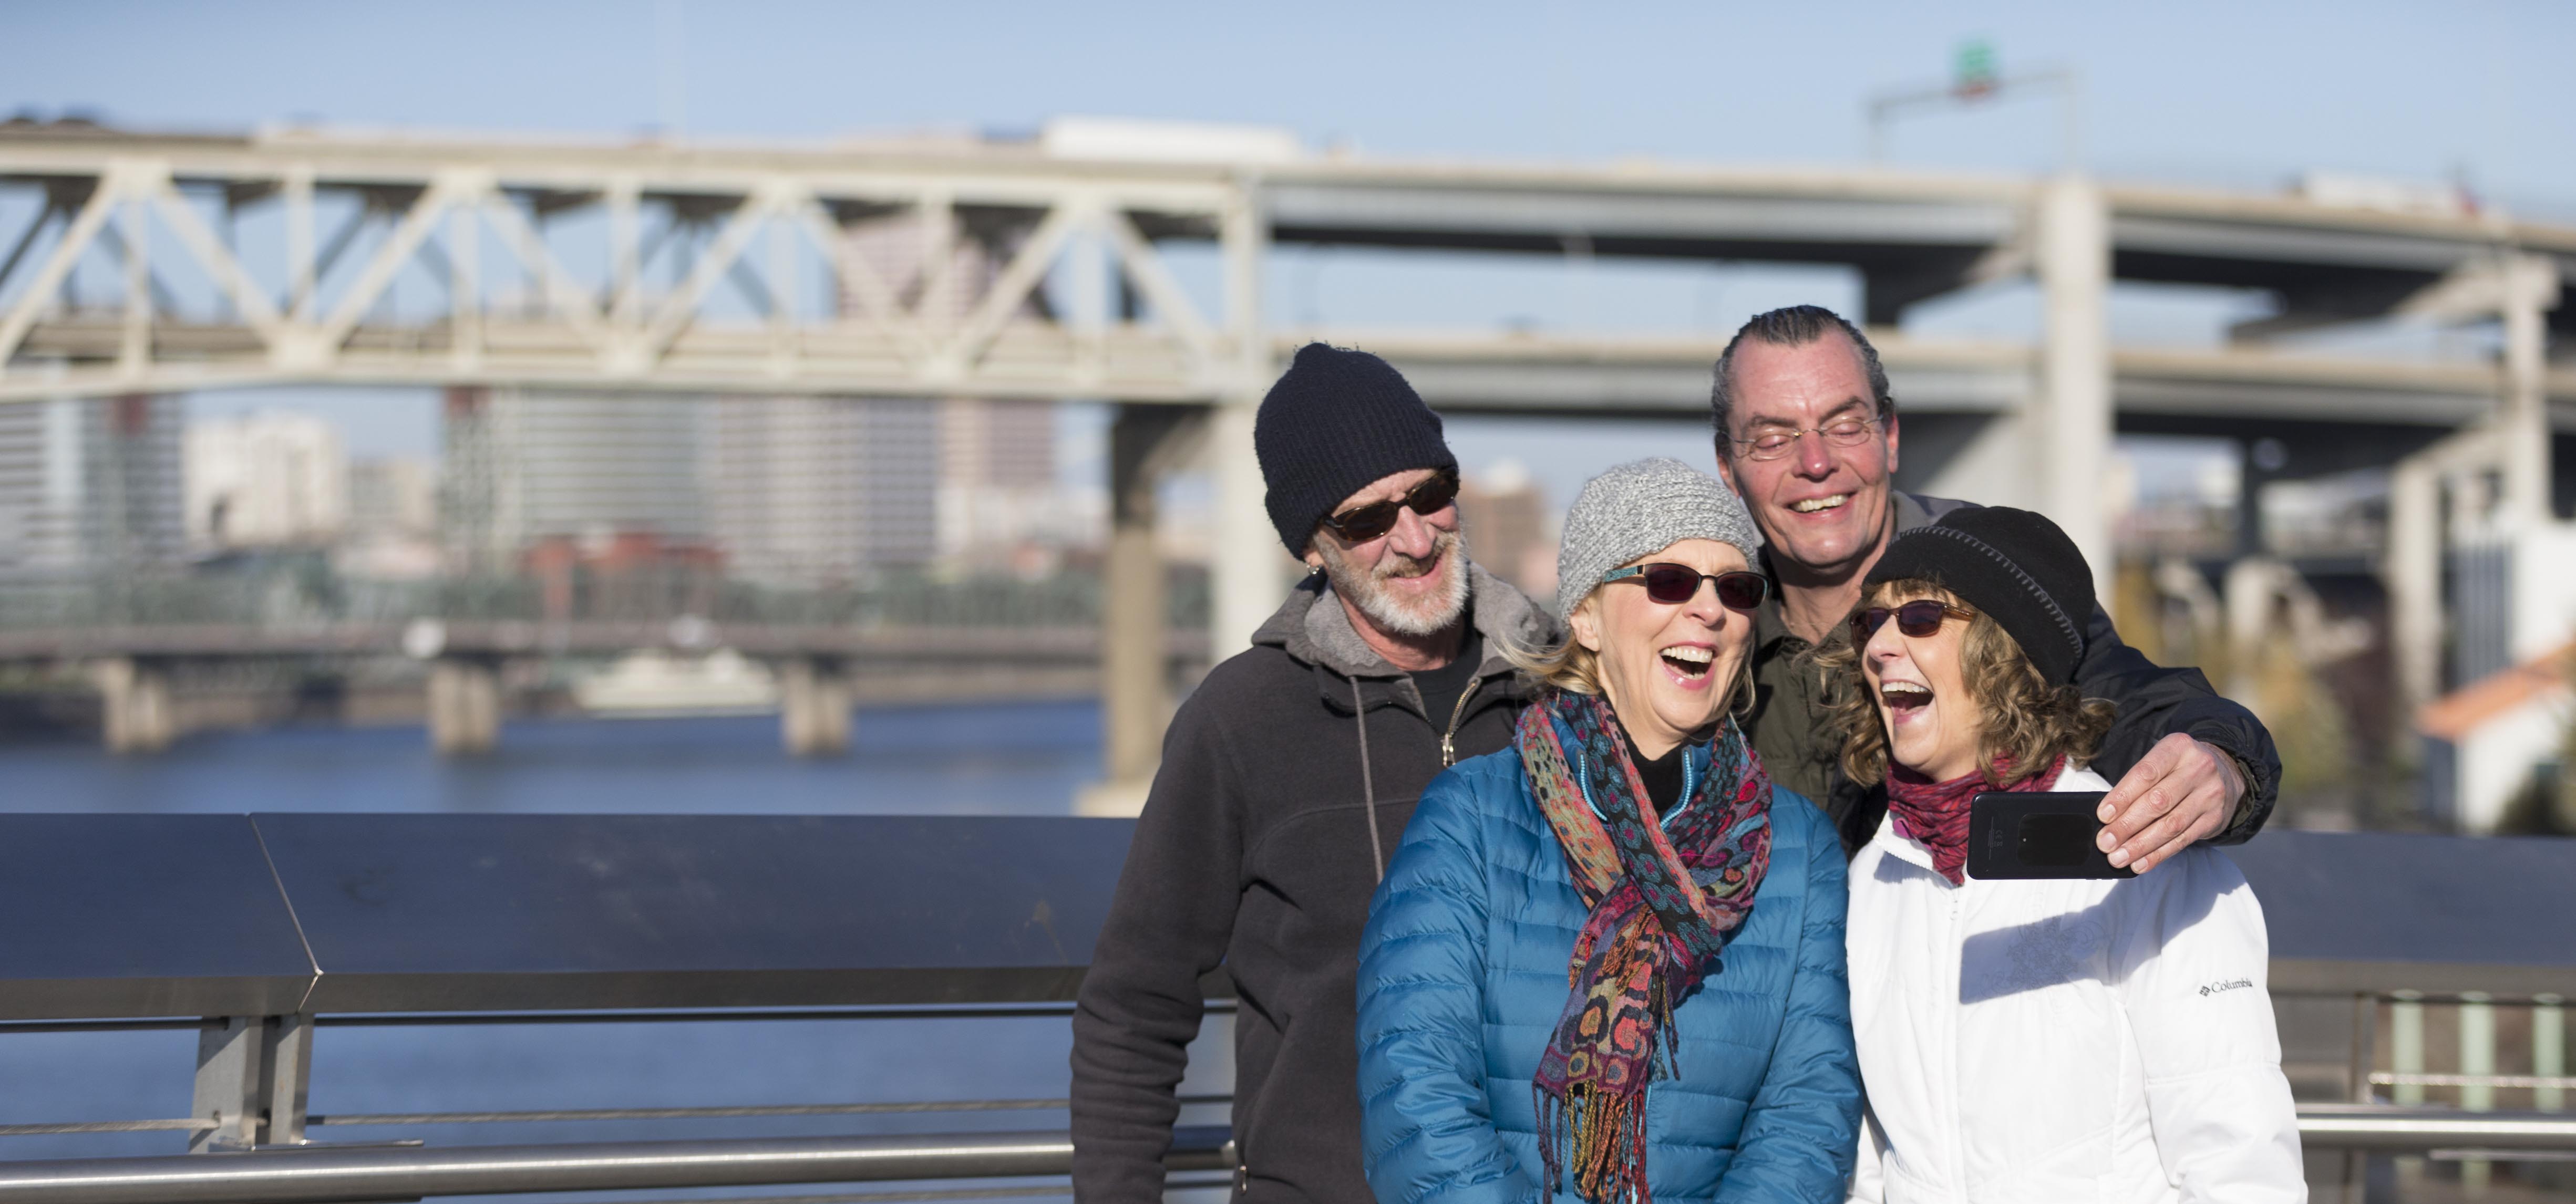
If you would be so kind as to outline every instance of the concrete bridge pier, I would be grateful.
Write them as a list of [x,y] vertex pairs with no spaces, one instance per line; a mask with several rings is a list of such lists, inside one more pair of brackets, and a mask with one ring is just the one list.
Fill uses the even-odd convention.
[[491,752],[497,746],[501,709],[499,666],[495,661],[461,657],[440,657],[430,663],[428,682],[428,718],[432,748],[441,755],[478,755]]
[[2035,225],[2036,272],[2043,296],[2045,340],[2041,356],[2041,393],[2030,447],[2039,457],[2037,480],[2043,485],[2041,510],[2057,522],[2093,566],[2100,596],[2110,597],[2115,561],[2103,485],[2115,432],[2107,300],[2112,265],[2109,207],[2099,186],[2072,171],[2045,184],[2038,201]]
[[108,751],[115,754],[148,754],[166,750],[177,734],[167,666],[140,658],[128,656],[104,659],[92,666],[92,675],[101,693],[103,740]]
[[1106,556],[1101,637],[1104,781],[1084,791],[1076,809],[1087,815],[1132,815],[1140,811],[1160,757],[1162,737],[1174,705],[1169,674],[1166,572],[1156,541],[1159,487],[1178,463],[1184,461],[1205,426],[1201,412],[1180,406],[1129,403],[1120,405],[1110,433],[1110,534]]
[[852,739],[851,693],[844,667],[829,658],[799,657],[782,661],[777,667],[782,706],[782,739],[787,753],[802,757],[838,756],[847,753]]

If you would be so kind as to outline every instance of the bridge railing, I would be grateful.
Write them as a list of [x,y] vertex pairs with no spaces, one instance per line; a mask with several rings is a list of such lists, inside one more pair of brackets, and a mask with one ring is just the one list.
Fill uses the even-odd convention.
[[[253,569],[119,574],[0,581],[0,630],[64,630],[115,627],[242,626],[274,629],[325,626],[396,627],[417,619],[474,622],[666,622],[689,618],[713,624],[856,627],[1060,627],[1096,625],[1102,613],[1103,586],[1096,570],[1068,569],[1033,578],[998,573],[949,578],[902,572],[847,586],[788,587],[731,579],[716,570],[664,567],[540,574],[451,575],[412,581],[341,575],[316,558]],[[1203,573],[1173,574],[1167,619],[1174,628],[1205,628],[1210,595]]]
[[[833,1201],[1062,1195],[1072,1147],[1063,1130],[981,1128],[961,1133],[716,1136],[699,1127],[666,1140],[427,1146],[402,1133],[449,1125],[540,1126],[560,1122],[785,1123],[788,1118],[1044,1115],[1067,1106],[1061,1098],[839,1100],[619,1107],[353,1112],[312,1097],[316,1029],[783,1021],[1045,1020],[1066,1016],[1105,915],[1132,826],[1128,821],[1039,818],[292,814],[218,816],[0,814],[0,913],[40,918],[0,945],[0,1039],[33,1032],[192,1031],[197,1039],[190,1115],[0,1125],[0,1136],[171,1132],[175,1151],[163,1156],[0,1161],[0,1201],[346,1200],[444,1195],[975,1179],[979,1187],[830,1197]],[[2340,1082],[2302,1089],[2311,1182],[2361,1184],[2391,1156],[2429,1156],[2473,1167],[2576,1150],[2576,1126],[2555,1076],[2517,1062],[2424,1066],[2407,1008],[2531,1006],[2528,1058],[2544,1057],[2538,1021],[2576,966],[2564,926],[2528,923],[2576,901],[2576,845],[2565,842],[2280,832],[2234,852],[2266,906],[2275,945],[2271,979],[2295,1082],[2305,1060],[2341,1051]],[[1173,1184],[1220,1186],[1231,1156],[1223,1128],[1200,1125],[1177,1135]],[[2464,1094],[2454,1108],[2408,1090],[2530,1090],[2529,1101]],[[339,1144],[326,1139],[335,1127],[394,1130],[398,1140]],[[2420,885],[2387,897],[2399,861]],[[1228,992],[1220,974],[1204,985],[1219,1011]]]

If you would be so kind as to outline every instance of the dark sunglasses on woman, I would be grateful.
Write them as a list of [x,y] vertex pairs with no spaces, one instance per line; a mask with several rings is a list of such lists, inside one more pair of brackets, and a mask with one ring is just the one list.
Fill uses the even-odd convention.
[[1322,524],[1334,531],[1345,543],[1358,544],[1383,536],[1394,528],[1402,509],[1409,508],[1421,515],[1431,515],[1451,506],[1460,490],[1460,479],[1454,470],[1444,470],[1418,484],[1399,499],[1384,500],[1359,506],[1325,518]]
[[1656,562],[1611,570],[1602,577],[1603,583],[1632,578],[1642,579],[1648,596],[1654,602],[1670,605],[1686,604],[1696,596],[1702,580],[1714,582],[1720,603],[1733,611],[1750,611],[1757,609],[1768,596],[1770,584],[1766,577],[1750,571],[1734,571],[1718,574],[1704,574],[1689,566],[1670,562]]
[[1945,618],[1974,619],[1976,612],[1930,599],[1922,599],[1892,607],[1871,607],[1854,613],[1849,620],[1855,644],[1866,643],[1890,617],[1895,618],[1900,634],[1915,638],[1929,637],[1937,633]]

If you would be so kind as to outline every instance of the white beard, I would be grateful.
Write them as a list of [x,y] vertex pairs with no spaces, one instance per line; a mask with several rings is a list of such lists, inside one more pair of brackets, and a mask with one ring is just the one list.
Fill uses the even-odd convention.
[[1428,636],[1446,629],[1462,616],[1468,597],[1470,580],[1466,567],[1466,544],[1461,532],[1443,532],[1437,539],[1431,555],[1440,561],[1441,588],[1427,599],[1410,603],[1397,599],[1381,584],[1398,570],[1418,567],[1420,561],[1388,552],[1371,570],[1362,570],[1345,560],[1342,550],[1328,539],[1318,538],[1317,547],[1334,590],[1355,605],[1373,624],[1389,634],[1417,637]]

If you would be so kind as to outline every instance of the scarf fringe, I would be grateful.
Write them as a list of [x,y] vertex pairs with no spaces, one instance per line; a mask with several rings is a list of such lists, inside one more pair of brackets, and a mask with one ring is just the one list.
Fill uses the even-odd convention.
[[1570,1153],[1574,1191],[1589,1204],[1645,1204],[1649,1200],[1646,1161],[1648,1119],[1644,1093],[1628,1094],[1598,1090],[1580,1085],[1572,1089],[1572,1100],[1556,1097],[1534,1086],[1541,1152],[1551,1196],[1564,1181]]

